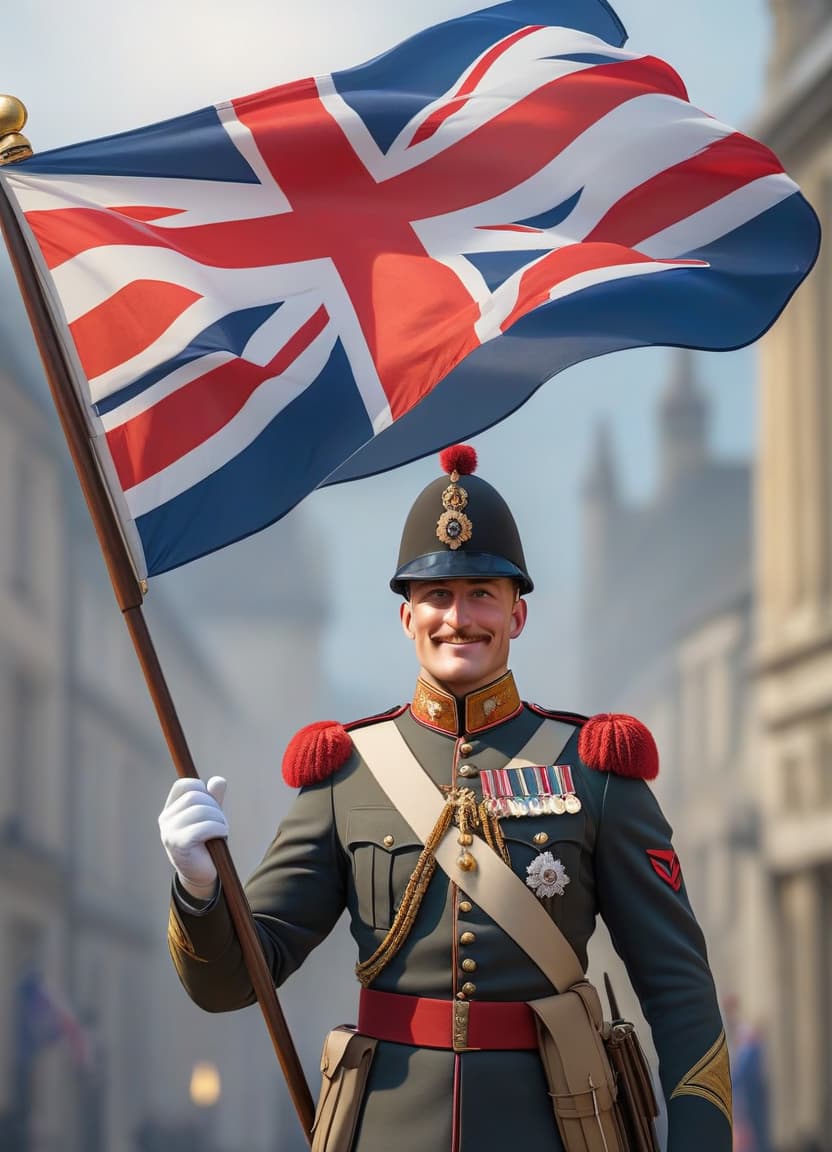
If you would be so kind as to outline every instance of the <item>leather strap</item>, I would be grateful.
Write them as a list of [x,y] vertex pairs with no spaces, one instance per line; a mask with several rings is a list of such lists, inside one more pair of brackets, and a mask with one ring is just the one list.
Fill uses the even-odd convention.
[[[458,868],[459,847],[456,843],[457,830],[451,827],[434,850],[437,863],[453,882],[469,896],[522,948],[558,991],[563,991],[584,978],[583,969],[572,947],[526,884],[484,842],[476,853],[477,870],[464,872]],[[377,782],[422,842],[426,841],[436,824],[445,803],[444,798],[410,749],[393,721],[386,721],[350,733],[353,742]],[[572,734],[573,726],[545,719],[509,767],[555,762]]]

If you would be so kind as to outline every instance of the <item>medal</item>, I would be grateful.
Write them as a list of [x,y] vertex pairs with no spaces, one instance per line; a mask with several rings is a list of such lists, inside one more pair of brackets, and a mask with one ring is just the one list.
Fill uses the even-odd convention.
[[566,886],[570,883],[570,879],[562,862],[554,857],[550,851],[539,854],[527,867],[527,874],[526,883],[539,899],[546,899],[556,895],[564,895]]
[[480,773],[484,803],[488,812],[500,819],[511,817],[520,818],[528,816],[575,814],[581,811],[581,802],[575,791],[570,765],[519,766],[500,769],[483,769]]

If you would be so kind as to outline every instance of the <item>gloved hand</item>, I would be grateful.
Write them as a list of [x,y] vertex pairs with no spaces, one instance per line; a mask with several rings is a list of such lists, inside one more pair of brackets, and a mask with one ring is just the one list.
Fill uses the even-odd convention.
[[208,840],[228,837],[229,826],[221,806],[224,798],[227,782],[223,777],[216,776],[209,779],[207,785],[200,779],[180,778],[173,785],[158,820],[162,843],[185,891],[199,900],[211,900],[217,889],[217,874],[215,866],[205,845]]

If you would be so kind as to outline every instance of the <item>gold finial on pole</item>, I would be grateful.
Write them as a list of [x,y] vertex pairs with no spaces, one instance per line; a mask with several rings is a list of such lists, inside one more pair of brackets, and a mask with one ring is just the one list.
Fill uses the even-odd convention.
[[29,140],[21,133],[27,118],[27,111],[22,101],[10,95],[0,94],[0,165],[21,161],[33,155]]

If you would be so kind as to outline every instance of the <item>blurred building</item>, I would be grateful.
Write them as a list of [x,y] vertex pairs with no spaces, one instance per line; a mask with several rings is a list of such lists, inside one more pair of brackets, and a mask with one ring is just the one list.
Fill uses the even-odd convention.
[[599,425],[594,456],[585,480],[583,508],[584,540],[581,678],[584,697],[605,703],[645,677],[649,668],[693,630],[728,603],[738,603],[748,596],[750,575],[750,470],[747,463],[715,459],[708,444],[708,404],[695,375],[696,355],[686,350],[673,350],[670,373],[657,412],[658,481],[655,496],[643,505],[629,503],[621,490],[607,427]]
[[746,974],[745,965],[758,948],[763,915],[757,828],[758,787],[752,777],[750,744],[753,734],[753,713],[747,683],[751,639],[751,475],[748,463],[716,459],[709,446],[707,400],[695,376],[696,357],[690,352],[676,349],[658,410],[659,479],[654,498],[641,505],[630,504],[621,492],[609,437],[602,427],[584,490],[584,571],[581,696],[595,710],[628,711],[638,716],[654,731],[663,765],[655,789],[671,822],[690,897],[707,937],[711,962],[721,997],[727,998],[759,981],[754,993],[764,1001],[769,992],[764,973]]
[[[169,962],[165,937],[170,870],[158,840],[156,817],[174,776],[169,757],[126,627],[120,617],[87,513],[68,476],[64,518],[68,560],[65,608],[67,723],[64,769],[68,778],[67,856],[70,885],[67,919],[70,953],[67,990],[89,1030],[91,1058],[79,1077],[78,1146],[82,1152],[131,1152],[150,1118],[174,1122],[197,1133],[204,1119],[189,1090],[194,1065],[217,1060],[210,1032],[182,996]],[[195,639],[169,607],[157,603],[153,631],[165,639],[163,665],[180,716],[201,714],[199,730],[187,734],[195,757],[239,720],[232,701]],[[225,1087],[228,1098],[242,1091],[245,1081],[239,1076]],[[160,1023],[167,1033],[160,1041]]]
[[58,1147],[55,1141],[71,1099],[69,1050],[48,1042],[53,1029],[46,1017],[47,996],[65,993],[69,960],[67,810],[69,795],[65,750],[67,704],[63,597],[66,560],[63,536],[62,471],[45,424],[36,405],[6,377],[0,377],[0,535],[5,543],[0,552],[0,747],[0,1093],[0,1146],[12,1149],[31,1133],[34,1148]]
[[[170,974],[165,941],[168,870],[155,833],[155,818],[171,777],[170,761],[59,435],[32,388],[21,385],[25,370],[3,378],[0,393],[0,532],[6,544],[0,563],[0,726],[3,732],[0,774],[0,1145],[9,1152],[129,1152],[154,1103],[153,1075],[175,1082],[180,1054],[189,1071],[202,1054],[201,1037],[187,1024],[187,1005],[173,1005],[166,1023],[185,1040],[184,1051],[152,1053],[154,1015],[165,1010],[154,988],[157,973]],[[167,613],[165,628],[171,670],[217,733],[233,722],[232,703],[188,633]],[[177,1120],[197,1123],[186,1076]]]
[[[760,369],[760,447],[756,486],[757,524],[758,641],[755,657],[761,717],[760,774],[765,801],[763,840],[774,921],[770,944],[774,962],[771,996],[774,1013],[772,1044],[775,1128],[778,1148],[832,1149],[832,761],[832,334],[832,271],[827,242],[815,270],[762,343]],[[832,6],[828,0],[771,0],[773,31],[769,81],[765,102],[753,131],[773,147],[818,213],[828,235],[832,217]]]
[[[167,953],[166,934],[170,869],[158,840],[156,817],[175,775],[58,430],[44,398],[39,368],[18,337],[5,331],[6,373],[0,377],[0,691],[0,1034],[0,1147],[5,1152],[188,1152],[285,1152],[305,1146],[285,1105],[281,1074],[256,1007],[223,1019],[200,1012],[183,992]],[[217,562],[195,578],[155,580],[144,609],[196,762],[204,776],[223,771],[232,782],[232,849],[244,874],[264,850],[291,795],[280,780],[280,748],[295,728],[320,712],[320,639],[325,621],[314,573],[324,571],[299,515],[282,538],[287,562],[248,550],[249,568]],[[310,1067],[316,1068],[329,1000],[300,986],[298,1020]]]
[[[299,727],[331,715],[331,691],[321,668],[331,600],[325,544],[313,530],[305,509],[299,508],[275,526],[154,582],[199,631],[200,639],[237,710],[237,720],[204,752],[211,769],[229,779],[225,804],[231,827],[230,847],[240,875],[245,879],[263,856],[295,794],[281,779],[282,750]],[[235,1149],[234,1136],[244,1124],[247,1152],[299,1152],[306,1147],[258,1008],[252,1008],[228,1017],[203,1017],[203,1025],[215,1039],[215,1059],[225,1078],[245,1069],[248,1085],[244,1107],[223,1107],[214,1120],[221,1148]],[[355,1019],[358,986],[354,976],[355,947],[343,922],[281,991],[280,1000],[313,1093],[317,1092],[322,1039],[330,1026]]]

